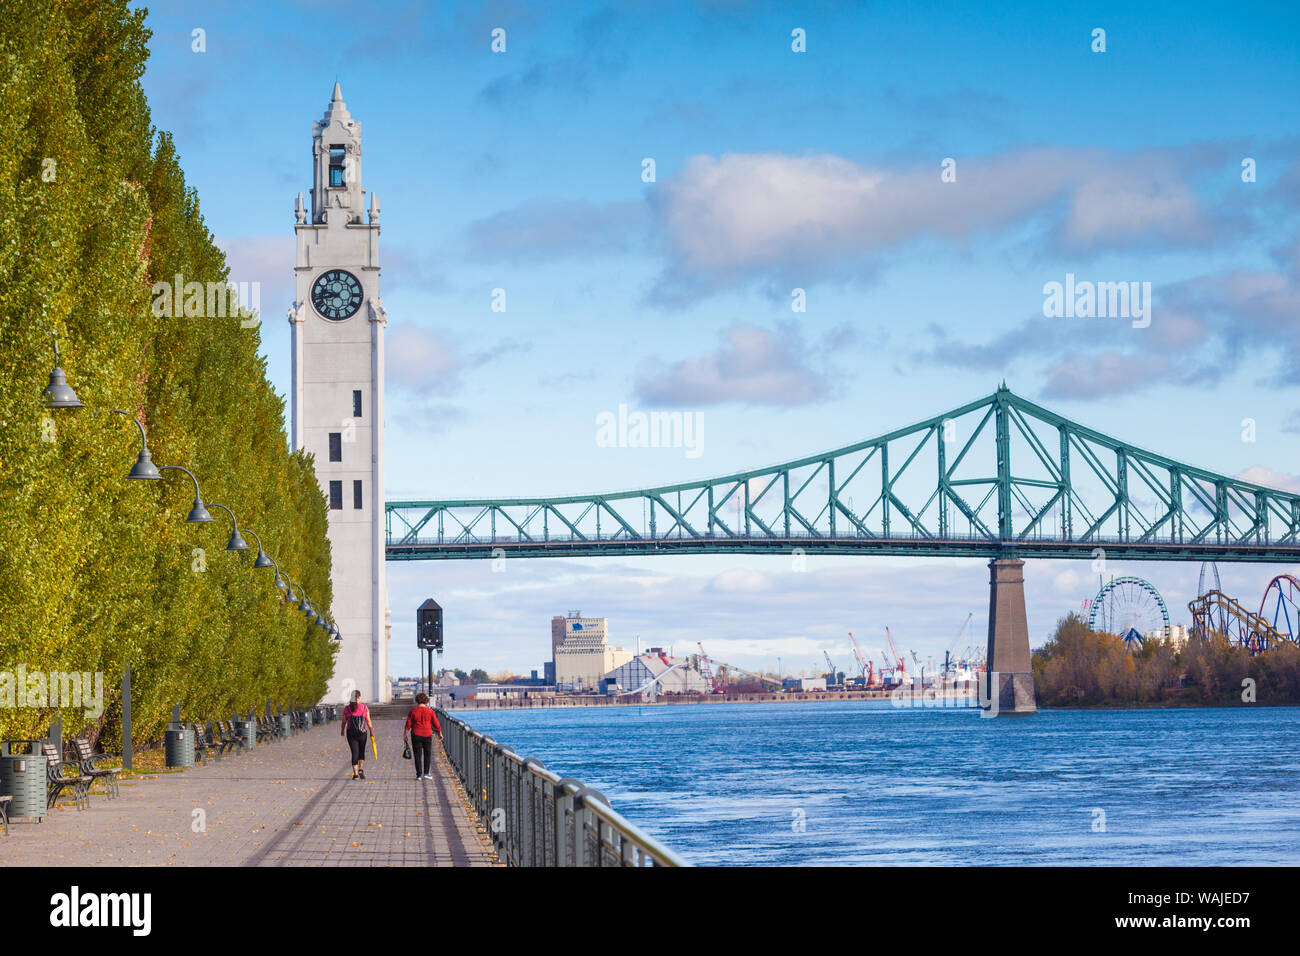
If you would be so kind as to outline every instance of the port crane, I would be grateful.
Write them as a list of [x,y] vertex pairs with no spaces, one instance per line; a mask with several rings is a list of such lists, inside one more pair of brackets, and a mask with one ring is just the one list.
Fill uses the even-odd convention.
[[890,651],[893,661],[893,675],[900,683],[906,681],[906,663],[905,659],[898,651],[892,639],[892,634],[886,624],[885,628]]
[[828,686],[838,683],[837,676],[837,672],[833,663],[829,656],[828,652],[824,650],[823,653],[829,669],[828,680]]
[[700,652],[700,671],[707,685],[709,693],[713,693],[717,692],[717,688],[715,684],[709,659],[702,645],[702,642],[697,642]]
[[874,669],[871,661],[866,658],[856,640],[852,632],[848,632],[855,654],[860,666],[862,675],[864,682],[864,686],[869,687],[874,683]]
[[970,612],[961,629],[958,634],[949,647],[945,652],[943,670],[942,676],[944,680],[948,680],[955,667],[955,663],[952,659],[953,653],[966,634],[969,628],[973,618],[973,612]]

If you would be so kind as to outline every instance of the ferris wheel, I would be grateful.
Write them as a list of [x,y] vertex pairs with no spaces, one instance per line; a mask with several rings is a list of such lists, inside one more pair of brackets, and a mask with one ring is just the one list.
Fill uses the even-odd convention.
[[1150,582],[1138,577],[1126,576],[1112,579],[1102,587],[1092,602],[1089,617],[1089,628],[1093,631],[1120,635],[1131,648],[1141,644],[1148,635],[1168,636],[1170,632],[1170,619],[1164,599]]

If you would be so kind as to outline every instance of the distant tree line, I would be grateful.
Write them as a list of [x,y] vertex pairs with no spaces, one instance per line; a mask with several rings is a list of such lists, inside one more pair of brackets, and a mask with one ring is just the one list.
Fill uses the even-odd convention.
[[1300,704],[1300,647],[1288,643],[1257,655],[1230,644],[1222,635],[1191,636],[1181,649],[1168,639],[1147,640],[1134,650],[1118,635],[1092,632],[1083,617],[1073,612],[1060,620],[1052,638],[1032,656],[1037,702],[1043,706],[1079,706],[1176,703],[1232,704],[1252,700],[1265,704]]

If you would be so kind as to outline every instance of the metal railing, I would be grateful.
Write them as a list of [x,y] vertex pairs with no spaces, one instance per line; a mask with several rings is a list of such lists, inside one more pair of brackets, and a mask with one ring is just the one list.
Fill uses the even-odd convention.
[[615,812],[604,795],[574,779],[558,777],[536,759],[522,757],[439,708],[437,714],[444,733],[443,747],[473,806],[503,860],[512,866],[596,867],[603,866],[689,866],[685,860]]

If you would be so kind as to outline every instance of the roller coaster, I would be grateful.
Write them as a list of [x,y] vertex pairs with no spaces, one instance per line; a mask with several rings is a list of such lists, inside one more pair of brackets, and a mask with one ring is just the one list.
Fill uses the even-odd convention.
[[[1281,574],[1271,580],[1265,590],[1258,613],[1253,612],[1215,587],[1200,596],[1188,604],[1193,620],[1193,633],[1203,637],[1222,635],[1231,645],[1245,648],[1253,655],[1286,644],[1300,644],[1300,580],[1289,574]],[[1212,579],[1218,584],[1217,572]]]
[[[1266,588],[1258,612],[1254,612],[1223,591],[1217,569],[1211,561],[1202,566],[1198,586],[1200,595],[1187,605],[1192,617],[1192,634],[1202,638],[1220,636],[1233,646],[1258,654],[1286,643],[1300,644],[1300,579],[1287,573],[1274,577]],[[1117,634],[1135,651],[1148,637],[1171,635],[1168,608],[1153,584],[1142,578],[1127,576],[1114,578],[1104,584],[1096,597],[1090,602],[1088,623],[1091,630]]]

